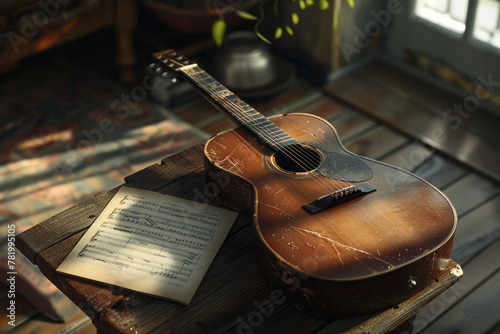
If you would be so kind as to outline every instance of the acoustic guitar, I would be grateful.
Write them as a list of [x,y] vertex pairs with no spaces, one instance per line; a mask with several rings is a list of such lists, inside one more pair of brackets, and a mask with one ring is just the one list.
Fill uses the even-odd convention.
[[195,63],[173,50],[153,53],[153,65],[157,72],[172,73],[187,80],[209,101],[236,122],[239,127],[219,134],[207,141],[204,148],[205,167],[210,182],[229,185],[215,194],[223,204],[253,217],[259,259],[269,280],[285,293],[296,307],[319,314],[345,316],[364,314],[393,306],[419,292],[438,276],[449,260],[457,222],[455,209],[445,195],[429,183],[405,170],[349,152],[341,143],[334,127],[325,120],[310,114],[296,113],[266,118],[209,75]]

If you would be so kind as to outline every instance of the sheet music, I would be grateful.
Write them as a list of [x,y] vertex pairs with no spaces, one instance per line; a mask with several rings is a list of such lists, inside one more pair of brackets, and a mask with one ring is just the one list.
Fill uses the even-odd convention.
[[122,187],[87,231],[56,271],[122,287],[128,289],[175,300],[185,304],[190,302],[205,273],[235,220],[238,214],[231,211],[154,192],[126,187]]

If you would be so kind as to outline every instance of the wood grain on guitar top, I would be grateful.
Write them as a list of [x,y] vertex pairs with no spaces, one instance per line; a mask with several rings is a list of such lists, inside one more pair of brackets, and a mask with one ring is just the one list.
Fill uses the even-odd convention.
[[[334,128],[323,119],[307,114],[292,114],[270,118],[272,122],[300,143],[316,148],[323,158],[329,151],[360,159],[372,169],[374,175],[364,182],[377,189],[370,193],[314,214],[303,209],[303,205],[310,203],[328,194],[329,189],[341,189],[346,183],[320,175],[316,171],[297,173],[284,171],[274,164],[274,154],[245,129],[239,128],[221,133],[207,142],[205,152],[207,169],[214,175],[222,172],[231,178],[231,183],[218,194],[221,201],[239,210],[245,210],[254,215],[254,223],[260,244],[277,281],[285,285],[290,279],[301,277],[301,282],[295,288],[306,300],[317,297],[316,304],[327,303],[326,299],[331,292],[319,290],[335,287],[346,289],[355,289],[352,282],[359,281],[357,286],[361,293],[377,294],[373,300],[384,300],[379,302],[367,299],[366,311],[372,311],[404,299],[428,284],[444,266],[449,257],[457,220],[455,210],[447,198],[437,189],[423,180],[404,170],[373,160],[352,154],[342,146]],[[343,292],[336,292],[336,298],[343,298]],[[346,307],[348,314],[357,312]],[[345,307],[339,300],[337,308]],[[322,161],[321,168],[328,168]]]

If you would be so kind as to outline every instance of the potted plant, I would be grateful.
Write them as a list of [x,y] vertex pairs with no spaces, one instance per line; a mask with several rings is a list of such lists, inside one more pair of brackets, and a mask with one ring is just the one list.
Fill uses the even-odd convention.
[[[266,13],[272,12],[273,14],[270,19],[275,23],[274,34],[273,39],[280,39],[285,32],[291,36],[295,35],[293,27],[299,24],[301,12],[305,11],[311,7],[316,6],[321,10],[327,10],[332,7],[329,0],[289,0],[295,8],[287,18],[280,13],[279,0],[258,0],[258,16],[255,15],[238,6],[231,6],[221,7],[219,14],[219,18],[214,21],[212,25],[212,35],[216,45],[220,46],[224,38],[228,22],[226,14],[230,13],[234,13],[243,19],[255,21],[254,30],[257,36],[267,43],[271,44],[271,38],[266,37],[261,33],[260,28],[263,21],[267,18]],[[333,27],[336,28],[338,20],[338,11],[334,11]],[[347,0],[350,7],[354,7],[354,0]],[[245,1],[239,1],[241,4]]]
[[[248,10],[262,0],[143,0],[143,3],[150,8],[153,14],[166,25],[180,31],[191,33],[210,33],[213,25],[223,17],[226,26],[231,26],[240,21],[242,16],[248,18]],[[220,22],[216,24],[220,26]]]

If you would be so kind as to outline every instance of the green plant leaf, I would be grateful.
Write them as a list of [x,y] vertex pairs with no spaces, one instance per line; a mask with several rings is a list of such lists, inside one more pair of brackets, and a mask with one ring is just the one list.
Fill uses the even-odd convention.
[[275,36],[274,34],[275,39],[279,39],[282,35],[283,31],[281,27],[277,27],[275,31]]
[[212,37],[217,47],[221,47],[224,38],[226,27],[226,23],[223,19],[218,19],[213,23],[212,28]]
[[314,5],[314,0],[304,0],[306,1],[306,5],[309,7]]
[[294,33],[291,27],[290,26],[286,26],[285,28],[290,36],[294,36]]
[[351,8],[354,7],[354,0],[347,0]]
[[296,25],[299,23],[299,17],[297,13],[292,13],[291,16],[293,24]]
[[260,32],[256,31],[255,32],[256,34],[260,39],[269,44],[272,44],[268,39],[263,36]]
[[299,0],[299,5],[302,10],[305,10],[306,8],[306,4],[304,0]]
[[245,11],[237,10],[236,9],[236,14],[240,17],[244,19],[251,20],[257,20],[259,19],[255,16]]
[[319,4],[319,8],[322,10],[327,10],[329,7],[329,2],[326,0],[320,0]]

